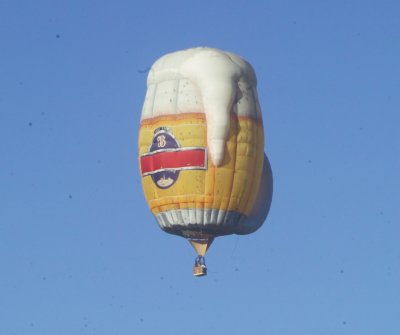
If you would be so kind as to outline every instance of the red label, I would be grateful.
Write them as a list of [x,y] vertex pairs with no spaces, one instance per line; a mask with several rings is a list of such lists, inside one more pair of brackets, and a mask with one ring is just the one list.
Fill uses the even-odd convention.
[[205,148],[181,148],[151,153],[142,155],[140,159],[142,175],[152,174],[159,171],[168,170],[200,169],[207,169],[207,157]]

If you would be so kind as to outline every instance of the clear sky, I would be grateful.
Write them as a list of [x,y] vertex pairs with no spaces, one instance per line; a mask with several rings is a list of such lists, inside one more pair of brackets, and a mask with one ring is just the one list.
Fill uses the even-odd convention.
[[[400,5],[398,1],[160,1],[51,1],[1,0],[0,7],[0,335],[24,335],[229,334],[400,335],[400,152],[400,65]],[[256,70],[266,138],[265,142],[274,175],[274,193],[270,215],[262,228],[253,235],[217,238],[206,257],[210,275],[198,279],[191,275],[195,252],[184,239],[161,232],[147,207],[141,189],[137,157],[137,139],[140,114],[146,88],[146,70],[161,54],[194,46],[212,46],[244,56]]]

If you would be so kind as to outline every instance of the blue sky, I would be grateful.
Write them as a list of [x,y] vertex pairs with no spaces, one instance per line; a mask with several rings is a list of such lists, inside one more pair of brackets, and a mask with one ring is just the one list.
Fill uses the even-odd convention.
[[[0,10],[0,333],[5,335],[138,334],[328,334],[397,335],[400,331],[400,208],[399,108],[400,70],[400,4],[395,1],[190,1],[1,1]],[[209,275],[201,279],[191,276],[194,252],[186,240],[161,232],[148,209],[142,193],[137,161],[137,138],[140,113],[146,88],[146,70],[161,54],[194,46],[209,46],[231,51],[246,57],[256,70],[266,138],[265,143],[274,176],[274,195],[269,218],[260,230],[249,236],[217,238],[207,256]]]

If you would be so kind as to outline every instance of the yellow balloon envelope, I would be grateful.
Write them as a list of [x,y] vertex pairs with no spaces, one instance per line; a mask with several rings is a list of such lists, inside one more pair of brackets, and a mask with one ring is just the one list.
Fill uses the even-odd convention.
[[210,48],[194,48],[165,55],[155,62],[149,72],[146,95],[142,113],[139,135],[139,162],[143,188],[147,202],[160,227],[168,233],[179,235],[189,240],[199,255],[195,263],[194,275],[206,275],[204,255],[215,237],[232,234],[248,234],[258,229],[266,219],[272,198],[272,176],[269,163],[264,153],[264,136],[261,112],[257,96],[255,73],[249,63],[234,54]]

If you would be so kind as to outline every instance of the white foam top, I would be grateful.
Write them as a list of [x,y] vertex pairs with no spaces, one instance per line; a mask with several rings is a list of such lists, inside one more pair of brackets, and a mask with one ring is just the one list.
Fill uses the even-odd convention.
[[229,52],[225,52],[211,48],[194,48],[168,54],[162,57],[155,62],[150,70],[147,82],[148,88],[142,112],[142,120],[161,115],[202,112],[206,114],[207,130],[207,141],[212,161],[217,166],[221,165],[224,155],[225,143],[229,132],[230,120],[230,113],[236,113],[240,116],[249,116],[255,119],[261,119],[261,112],[259,107],[256,89],[256,75],[250,64],[240,57]]

